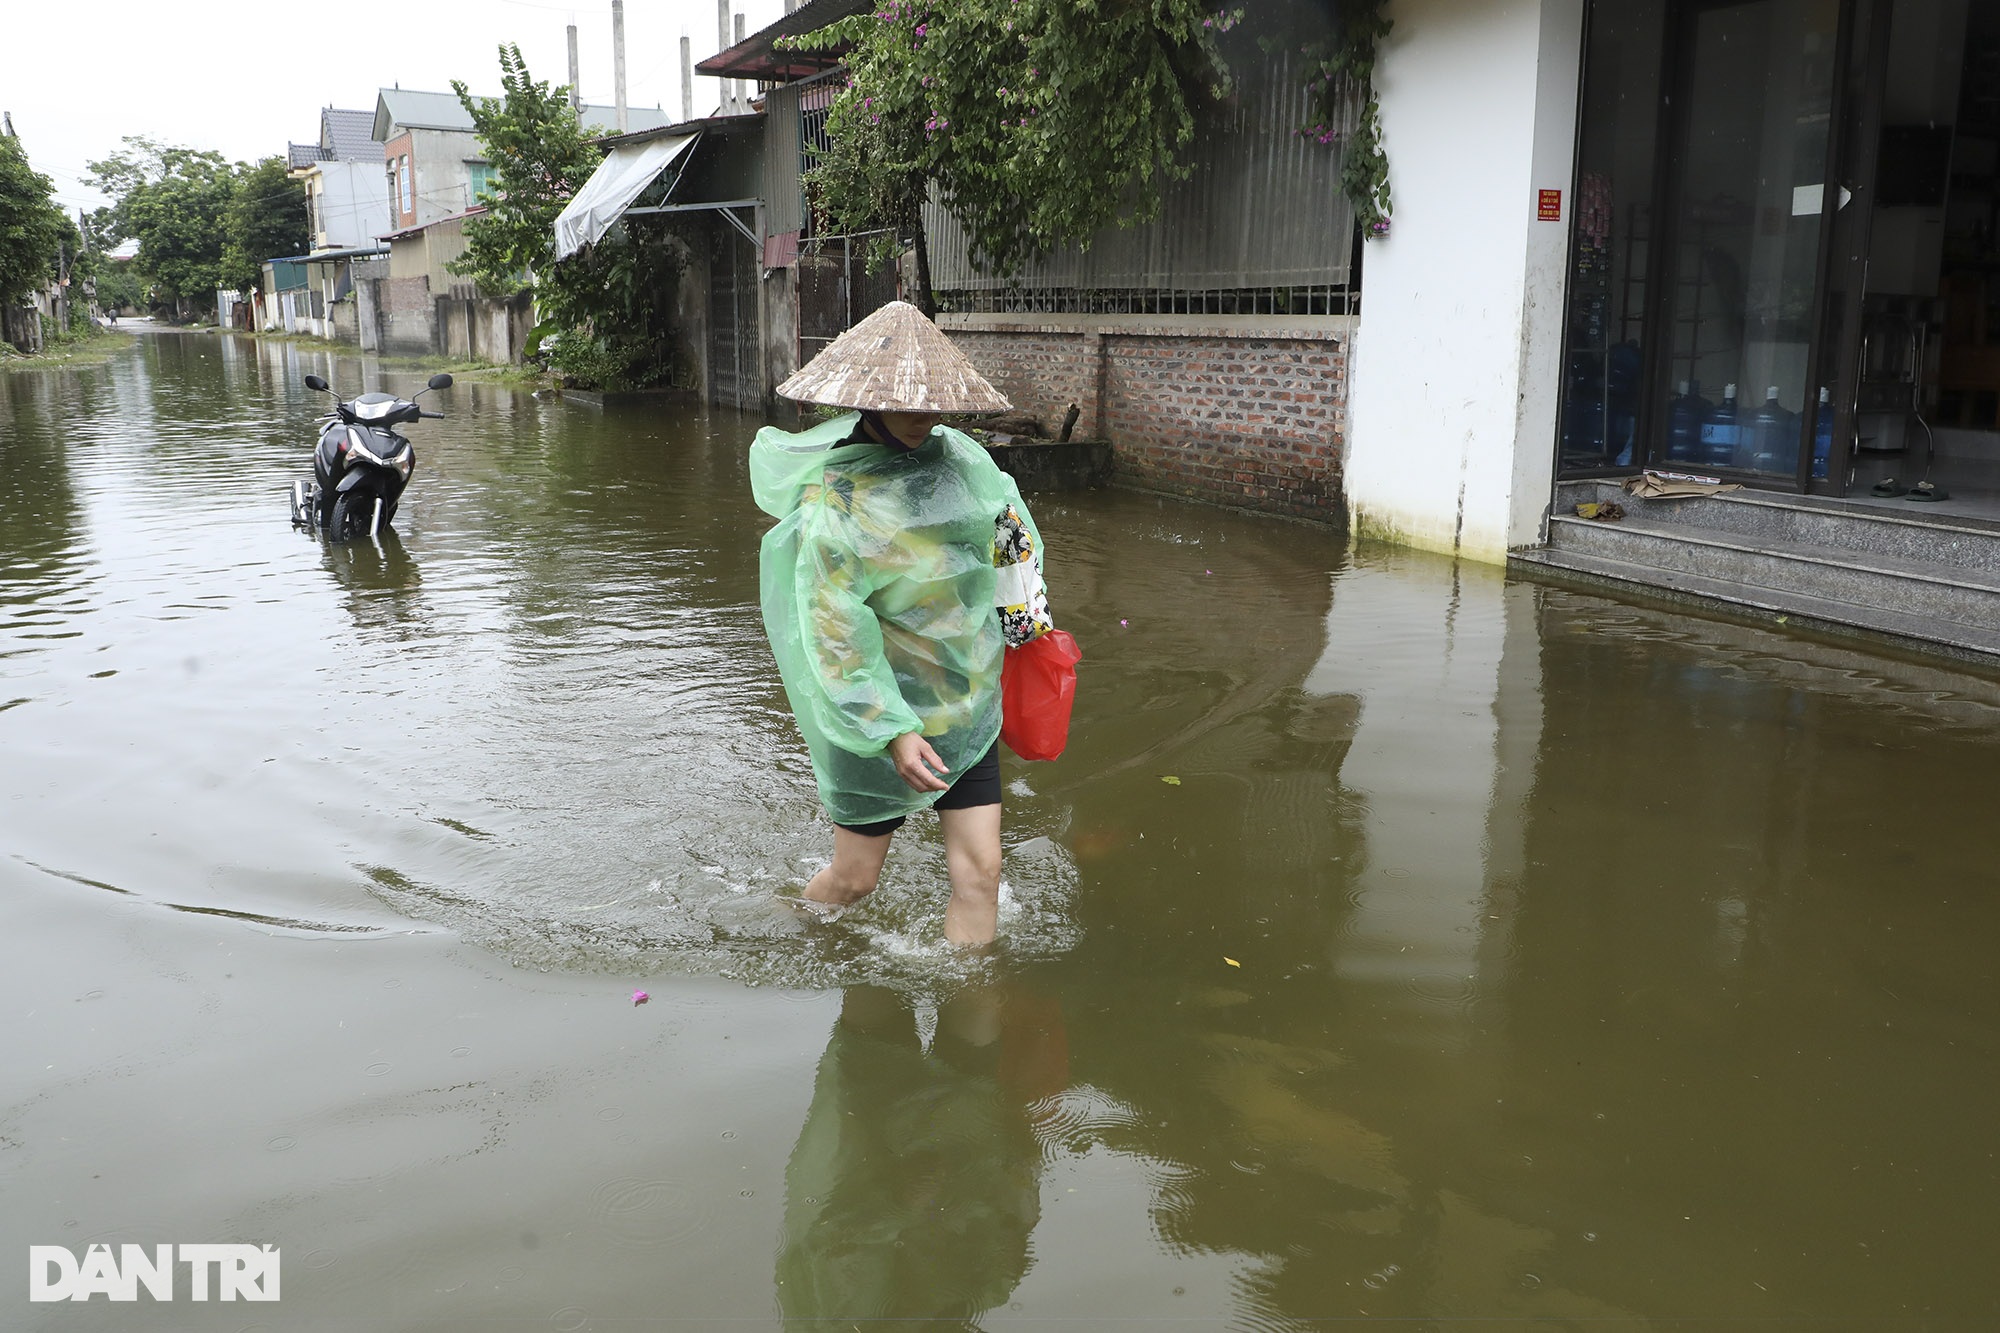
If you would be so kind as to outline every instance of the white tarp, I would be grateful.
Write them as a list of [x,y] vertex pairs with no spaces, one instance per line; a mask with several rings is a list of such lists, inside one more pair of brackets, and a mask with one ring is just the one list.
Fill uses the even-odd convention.
[[556,256],[558,262],[602,237],[639,195],[694,142],[698,134],[662,136],[635,144],[614,146],[588,181],[555,220]]

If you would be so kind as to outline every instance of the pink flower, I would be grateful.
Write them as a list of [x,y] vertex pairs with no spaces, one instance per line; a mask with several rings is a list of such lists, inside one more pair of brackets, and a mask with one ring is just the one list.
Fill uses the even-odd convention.
[[632,992],[631,1003],[635,1006],[647,1003],[650,998],[647,992],[640,990]]

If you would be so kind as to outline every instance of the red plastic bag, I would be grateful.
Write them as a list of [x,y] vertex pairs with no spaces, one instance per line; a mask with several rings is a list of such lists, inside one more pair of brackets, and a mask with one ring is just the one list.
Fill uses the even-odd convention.
[[1000,737],[1014,753],[1026,760],[1054,760],[1066,745],[1076,685],[1075,664],[1082,659],[1081,649],[1068,631],[1052,630],[1019,647],[1007,649],[1002,674],[1003,718]]

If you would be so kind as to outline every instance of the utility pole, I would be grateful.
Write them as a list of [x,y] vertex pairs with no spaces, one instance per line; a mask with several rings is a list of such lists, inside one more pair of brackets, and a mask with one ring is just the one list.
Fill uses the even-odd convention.
[[581,111],[578,27],[574,24],[568,24],[567,29],[569,82],[570,88],[570,102],[573,111],[580,116]]
[[[80,254],[90,252],[94,249],[86,220],[85,210],[79,206],[77,210],[79,234],[81,238]],[[95,277],[86,278],[83,289],[86,300],[86,311],[96,304],[97,291]]]
[[624,0],[612,0],[612,12],[616,122],[619,133],[623,134],[629,130],[627,106],[624,22]]
[[[718,0],[718,54],[731,46],[731,0]],[[733,89],[731,80],[724,78],[719,80],[721,88],[720,95],[721,102],[719,109],[720,114],[732,114],[730,103]]]
[[692,86],[693,70],[691,51],[691,38],[684,26],[680,39],[681,71],[681,120],[685,122],[693,119],[693,90]]

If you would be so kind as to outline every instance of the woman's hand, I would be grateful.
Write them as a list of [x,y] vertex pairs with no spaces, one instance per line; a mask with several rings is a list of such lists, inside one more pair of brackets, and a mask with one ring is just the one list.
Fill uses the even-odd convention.
[[888,746],[888,751],[898,774],[914,791],[945,791],[949,786],[942,776],[949,769],[919,732],[909,732],[895,738]]

